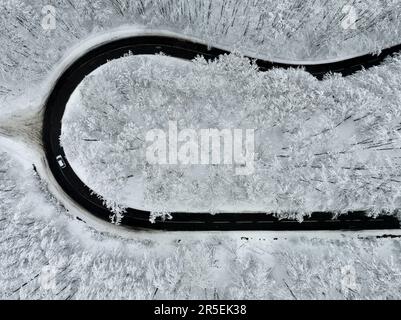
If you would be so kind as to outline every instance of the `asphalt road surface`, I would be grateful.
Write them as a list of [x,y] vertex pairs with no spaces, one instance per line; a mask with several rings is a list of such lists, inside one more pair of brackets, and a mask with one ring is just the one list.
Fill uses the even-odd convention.
[[[42,136],[47,160],[52,173],[58,183],[71,199],[96,216],[109,222],[112,214],[97,196],[79,178],[69,164],[59,139],[61,133],[62,119],[69,98],[76,88],[87,75],[110,60],[122,57],[129,52],[135,55],[156,54],[162,52],[168,56],[190,60],[201,54],[208,60],[230,52],[181,39],[162,36],[136,36],[117,40],[100,46],[86,53],[74,62],[58,79],[46,103]],[[173,220],[158,221],[154,224],[149,222],[150,212],[129,208],[122,219],[122,225],[137,228],[172,230],[353,230],[376,229],[395,229],[400,227],[399,222],[395,217],[381,216],[376,219],[372,219],[366,216],[364,212],[351,212],[336,219],[332,219],[332,214],[328,212],[315,212],[310,218],[306,218],[302,223],[292,220],[279,220],[272,214],[268,215],[263,213],[225,213],[213,215],[202,213],[190,213],[184,212],[172,214]],[[261,71],[265,71],[274,68],[303,68],[320,80],[329,72],[336,72],[347,76],[361,70],[380,64],[385,58],[394,53],[401,51],[401,44],[382,51],[380,55],[365,55],[342,61],[312,65],[299,65],[291,63],[278,63],[270,61],[255,60]]]

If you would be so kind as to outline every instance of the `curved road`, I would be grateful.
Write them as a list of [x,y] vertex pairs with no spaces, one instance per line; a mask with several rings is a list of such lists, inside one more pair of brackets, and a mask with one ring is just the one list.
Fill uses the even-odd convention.
[[[106,221],[110,221],[110,212],[93,192],[79,178],[70,166],[59,140],[61,130],[63,114],[71,94],[86,76],[109,60],[119,58],[131,51],[133,55],[164,53],[169,56],[190,60],[201,54],[207,59],[214,59],[220,55],[230,53],[224,50],[215,48],[209,48],[205,45],[176,38],[161,36],[137,36],[117,40],[97,47],[79,58],[59,77],[46,103],[43,128],[43,141],[47,160],[51,171],[59,185],[73,200],[94,215]],[[336,230],[386,229],[399,228],[399,221],[393,217],[381,216],[376,219],[372,219],[365,216],[364,212],[351,212],[334,220],[331,219],[331,213],[327,212],[315,213],[302,223],[291,220],[279,220],[272,215],[258,213],[227,213],[214,215],[197,213],[173,213],[173,220],[157,221],[154,225],[149,222],[149,212],[130,208],[124,215],[122,225],[138,228],[160,229],[167,230]],[[346,76],[356,72],[379,64],[388,56],[401,50],[401,44],[382,51],[380,55],[365,55],[341,61],[313,65],[309,64],[301,65],[268,61],[255,60],[261,71],[265,71],[274,68],[303,68],[319,79],[329,72],[337,72]]]

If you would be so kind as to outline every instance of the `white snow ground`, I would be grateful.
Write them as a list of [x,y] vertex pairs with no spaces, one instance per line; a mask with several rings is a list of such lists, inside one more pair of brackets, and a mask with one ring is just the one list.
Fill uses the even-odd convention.
[[[123,33],[130,34],[139,30],[161,28],[201,38],[210,43],[251,48],[270,56],[299,59],[341,57],[389,45],[400,40],[400,3],[374,0],[356,4],[364,12],[362,28],[339,34],[343,5],[349,1],[335,1],[336,11],[331,7],[324,8],[327,14],[314,15],[312,1],[280,1],[280,5],[271,1],[250,1],[251,11],[232,20],[235,1],[192,1],[199,6],[187,6],[188,1],[174,0],[121,1],[57,0],[57,28],[46,32],[41,26],[41,10],[48,1],[15,0],[0,2],[1,47],[0,71],[0,175],[0,297],[9,299],[146,298],[188,299],[201,298],[261,298],[314,299],[318,298],[375,299],[400,298],[400,239],[375,239],[376,232],[348,233],[332,232],[298,233],[266,232],[190,233],[128,232],[123,229],[98,227],[94,229],[73,218],[79,210],[73,211],[70,203],[64,198],[72,216],[46,191],[47,187],[61,199],[61,194],[51,183],[46,187],[34,175],[30,165],[35,162],[43,179],[47,180],[41,159],[32,155],[30,150],[40,150],[40,108],[55,76],[77,54],[92,44],[99,33],[105,41],[110,35],[110,29],[125,25]],[[271,18],[267,24],[260,26],[254,22],[248,27],[249,16],[259,17],[259,13]],[[207,8],[209,4],[220,6],[222,10],[213,7],[214,18],[208,20]],[[273,14],[261,9],[269,4]]]

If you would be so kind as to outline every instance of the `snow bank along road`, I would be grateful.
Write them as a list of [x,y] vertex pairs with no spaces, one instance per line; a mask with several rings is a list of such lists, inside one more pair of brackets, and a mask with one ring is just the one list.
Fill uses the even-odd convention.
[[[206,45],[172,37],[162,36],[135,36],[112,41],[97,47],[83,55],[70,65],[58,79],[46,103],[43,128],[43,141],[47,160],[51,171],[57,182],[68,195],[76,202],[94,215],[109,222],[111,213],[97,196],[78,177],[69,164],[59,140],[61,132],[62,119],[68,100],[76,88],[87,75],[110,60],[118,58],[130,52],[135,55],[156,54],[162,52],[168,56],[189,60],[201,55],[208,59],[214,59],[220,55],[230,53],[222,49],[211,48]],[[324,230],[349,229],[353,230],[370,229],[386,229],[399,228],[399,222],[395,217],[387,216],[380,216],[376,219],[368,218],[364,212],[352,212],[332,220],[332,214],[328,212],[316,212],[302,223],[290,220],[279,220],[273,216],[262,213],[223,213],[214,215],[208,214],[179,212],[172,214],[173,220],[159,221],[153,224],[149,220],[150,212],[128,208],[122,220],[122,225],[138,228],[146,228],[172,230]],[[369,54],[340,61],[329,61],[317,64],[307,63],[302,64],[255,60],[261,71],[265,71],[273,68],[303,68],[319,79],[323,78],[325,74],[332,72],[340,73],[345,76],[352,74],[364,68],[368,68],[379,64],[388,56],[401,50],[401,44],[384,50],[378,55]]]

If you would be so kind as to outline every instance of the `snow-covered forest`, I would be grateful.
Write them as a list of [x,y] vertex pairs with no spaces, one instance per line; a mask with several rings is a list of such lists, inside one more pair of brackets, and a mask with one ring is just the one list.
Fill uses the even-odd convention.
[[[283,1],[263,0],[84,0],[41,0],[37,1],[23,0],[1,0],[0,5],[0,40],[2,44],[0,58],[0,97],[20,95],[26,93],[25,87],[44,78],[69,48],[89,35],[98,33],[122,26],[133,26],[169,30],[197,37],[212,45],[226,45],[232,50],[255,52],[268,58],[299,59],[316,59],[341,57],[379,50],[399,41],[401,32],[401,3],[397,0],[341,0],[337,1],[321,0],[287,0]],[[43,9],[46,5],[52,5],[55,9],[55,28],[47,29],[45,24],[49,22]],[[343,29],[343,22],[349,13],[346,6],[353,6],[356,14],[356,23]]]
[[[118,210],[118,205],[160,212],[187,211],[193,212],[250,211],[276,213],[282,216],[294,215],[301,219],[304,215],[318,211],[331,211],[335,213],[364,210],[373,215],[384,212],[391,214],[397,213],[400,207],[401,161],[400,116],[401,92],[398,83],[401,76],[401,61],[397,58],[387,61],[385,65],[346,78],[332,76],[321,82],[301,70],[261,72],[247,59],[231,55],[209,63],[202,59],[189,63],[166,57],[130,56],[110,62],[86,78],[74,94],[63,120],[62,144],[73,167],[83,181],[105,199],[111,208]],[[237,176],[232,165],[151,165],[146,158],[146,133],[155,128],[168,131],[169,121],[177,121],[178,129],[227,128],[255,128],[255,173],[245,176]]]
[[1,151],[0,158],[0,299],[319,299],[399,299],[401,290],[401,265],[398,239],[377,239],[372,236],[319,233],[300,236],[295,233],[248,232],[210,233],[137,233],[131,239],[98,232],[69,217],[67,213],[48,193],[29,165],[22,166],[17,159]]
[[[401,42],[401,2],[397,0],[284,0],[6,0],[0,2],[0,299],[371,299],[401,299],[400,231],[392,230],[392,237],[383,235],[384,231],[346,232],[193,232],[179,233],[135,231],[95,222],[69,199],[64,198],[48,176],[41,140],[44,101],[58,72],[68,65],[68,59],[97,36],[106,37],[116,30],[141,31],[166,30],[197,38],[208,44],[223,47],[238,53],[208,64],[204,61],[178,62],[130,57],[109,63],[85,80],[69,106],[63,129],[75,134],[88,133],[86,141],[80,141],[76,135],[62,138],[69,154],[76,156],[76,169],[111,203],[125,193],[120,192],[127,181],[125,167],[105,166],[92,153],[91,145],[101,139],[102,147],[95,152],[106,152],[119,163],[130,165],[141,157],[117,157],[128,155],[138,129],[153,128],[149,122],[132,123],[132,116],[168,116],[162,108],[141,113],[137,109],[148,99],[155,97],[155,90],[171,90],[171,114],[180,110],[179,99],[200,106],[207,95],[211,98],[215,109],[225,113],[229,105],[238,111],[237,117],[223,117],[229,123],[267,124],[273,130],[259,133],[259,139],[281,132],[274,140],[281,156],[275,162],[262,143],[258,160],[267,160],[271,170],[258,172],[259,178],[283,183],[275,186],[250,182],[240,187],[249,177],[233,177],[239,181],[229,181],[235,194],[228,194],[225,180],[217,179],[220,199],[246,195],[252,199],[264,196],[276,197],[275,209],[301,210],[298,218],[315,208],[334,208],[338,213],[348,208],[365,207],[372,215],[383,209],[393,215],[399,205],[399,121],[401,61],[399,57],[391,58],[379,67],[361,72],[347,79],[334,75],[320,82],[301,70],[276,70],[265,73],[258,72],[241,54],[288,60],[316,60],[346,57],[379,50]],[[151,193],[165,183],[184,200],[190,189],[180,190],[171,178],[180,172],[152,171],[158,177],[142,191],[155,198],[146,198],[151,202],[172,199],[168,192]],[[216,113],[199,110],[204,124],[216,122]],[[121,113],[113,113],[102,98],[119,104]],[[190,112],[182,119],[190,126],[196,113]],[[201,199],[208,197],[207,188],[198,190]],[[190,99],[182,91],[195,92],[196,101]],[[125,130],[115,135],[116,122]],[[145,63],[146,69],[131,69],[140,63]],[[354,23],[347,24],[350,13],[356,17]],[[97,113],[95,107],[101,107],[106,114]],[[109,75],[108,81],[100,81],[100,76]],[[154,91],[143,90],[145,86],[152,86]],[[174,76],[176,81],[161,82]],[[109,180],[112,173],[120,179]],[[206,210],[214,210],[209,201]],[[161,108],[166,103],[156,99]],[[112,134],[104,136],[105,128]],[[89,115],[90,121],[82,120]]]

